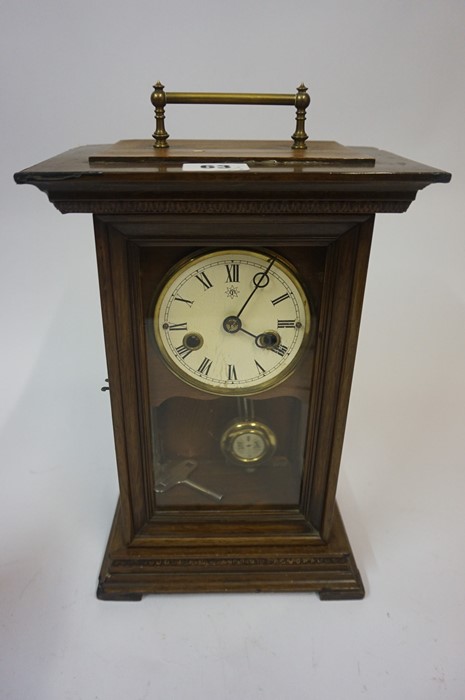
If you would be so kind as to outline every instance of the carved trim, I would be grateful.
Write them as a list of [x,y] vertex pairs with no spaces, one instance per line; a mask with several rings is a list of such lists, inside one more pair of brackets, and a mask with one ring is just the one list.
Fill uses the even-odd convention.
[[143,559],[139,558],[135,559],[119,559],[112,562],[112,568],[136,567],[139,568],[176,568],[180,567],[185,568],[189,567],[222,568],[251,567],[305,567],[319,565],[337,565],[346,564],[350,556],[349,554],[345,554],[335,557],[285,557],[270,559],[262,557],[246,558],[197,558]]
[[297,200],[145,200],[121,199],[117,200],[93,199],[75,199],[71,200],[55,200],[54,204],[61,213],[130,214],[222,214],[226,215],[265,214],[273,215],[341,214],[401,213],[407,210],[411,202],[410,200],[313,200],[309,199]]

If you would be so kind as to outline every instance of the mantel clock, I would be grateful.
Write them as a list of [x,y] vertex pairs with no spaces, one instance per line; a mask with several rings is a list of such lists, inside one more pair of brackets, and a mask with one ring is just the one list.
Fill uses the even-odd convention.
[[[317,591],[322,599],[363,598],[364,590],[335,500],[336,488],[374,219],[377,212],[403,212],[426,184],[449,181],[450,174],[373,148],[349,148],[334,142],[307,142],[305,115],[310,99],[302,84],[295,95],[203,93],[168,93],[159,82],[151,95],[157,123],[152,141],[122,141],[110,146],[80,147],[16,174],[16,182],[37,185],[61,212],[93,213],[120,496],[100,575],[98,594],[101,599],[136,600],[146,593],[209,591]],[[291,141],[170,141],[164,124],[167,103],[292,104],[296,109],[296,127]]]

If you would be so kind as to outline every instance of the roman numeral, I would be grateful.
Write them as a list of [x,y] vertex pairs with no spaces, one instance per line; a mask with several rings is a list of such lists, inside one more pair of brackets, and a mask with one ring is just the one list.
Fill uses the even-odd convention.
[[185,303],[190,307],[192,306],[194,302],[183,298],[179,296],[178,296],[174,298],[176,299],[175,300]]
[[280,303],[286,299],[290,297],[289,293],[286,293],[272,300],[271,301],[272,304],[276,306],[276,305]]
[[288,347],[281,344],[278,345],[270,348],[272,351],[280,355],[280,356],[284,356],[288,350]]
[[237,263],[233,263],[231,264],[226,264],[226,265],[227,276],[226,283],[231,282],[239,283],[239,264]]
[[210,358],[205,357],[202,362],[198,368],[198,371],[202,374],[206,376],[208,375],[210,369],[212,364],[212,360],[208,359]]
[[237,375],[235,366],[231,364],[228,364],[228,380],[237,380]]
[[187,330],[187,322],[182,322],[184,323],[177,323],[169,324],[168,329],[170,331],[182,331]]
[[204,288],[204,289],[208,289],[212,287],[213,286],[211,282],[207,276],[205,272],[200,272],[200,273],[196,275],[196,279],[200,281]]
[[259,374],[265,374],[265,370],[255,359],[255,363],[257,370],[258,368]]
[[294,328],[295,326],[295,320],[278,320],[277,323],[277,328]]
[[187,347],[183,344],[182,344],[175,349],[179,356],[184,359],[185,358],[192,352],[192,349]]

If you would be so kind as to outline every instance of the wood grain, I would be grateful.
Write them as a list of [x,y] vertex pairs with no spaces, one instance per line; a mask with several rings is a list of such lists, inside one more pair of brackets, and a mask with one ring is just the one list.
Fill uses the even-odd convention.
[[[33,184],[46,193],[60,212],[93,212],[103,321],[120,492],[120,497],[101,570],[98,594],[101,599],[134,600],[149,592],[316,590],[322,599],[363,598],[364,590],[335,500],[375,213],[405,211],[421,189],[434,182],[449,182],[450,174],[371,147],[350,149],[333,142],[312,143],[307,151],[294,151],[281,142],[172,142],[169,151],[154,151],[150,142],[130,141],[75,149],[15,174],[16,182]],[[155,297],[169,269],[183,257],[202,248],[254,247],[276,251],[294,266],[311,302],[313,326],[305,356],[290,378],[257,396],[257,411],[278,437],[276,458],[250,474],[228,464],[218,447],[222,430],[234,416],[233,402],[189,388],[170,372],[162,360],[151,333]],[[190,456],[199,461],[198,479],[227,494],[219,507],[183,485],[157,497],[154,484],[163,462]],[[248,172],[183,173],[182,162],[242,160],[250,166]]]

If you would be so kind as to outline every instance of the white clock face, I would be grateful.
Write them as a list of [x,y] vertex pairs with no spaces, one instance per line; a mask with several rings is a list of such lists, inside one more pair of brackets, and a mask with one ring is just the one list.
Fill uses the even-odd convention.
[[310,316],[308,300],[294,273],[282,259],[272,253],[235,249],[209,252],[183,262],[172,271],[157,300],[154,315],[155,336],[164,360],[172,371],[186,383],[214,394],[249,395],[263,391],[283,381],[295,368],[307,341],[310,327]]

